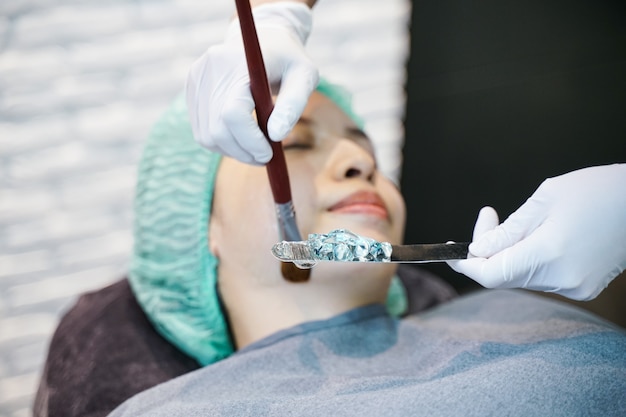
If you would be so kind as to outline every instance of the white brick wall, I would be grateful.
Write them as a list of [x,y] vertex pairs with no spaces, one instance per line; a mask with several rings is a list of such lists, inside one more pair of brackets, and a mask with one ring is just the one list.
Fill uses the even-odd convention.
[[[220,41],[234,9],[233,0],[201,2],[194,0],[63,0],[3,0],[0,4],[0,416],[28,416],[48,342],[62,312],[70,306],[78,294],[110,283],[124,274],[131,245],[132,200],[136,167],[144,136],[175,94],[182,89],[188,67],[209,45]],[[353,90],[356,111],[366,118],[366,129],[375,140],[382,169],[393,178],[399,174],[402,127],[404,64],[408,48],[407,27],[410,3],[406,0],[347,0],[341,1],[319,0],[308,49],[324,76]]]

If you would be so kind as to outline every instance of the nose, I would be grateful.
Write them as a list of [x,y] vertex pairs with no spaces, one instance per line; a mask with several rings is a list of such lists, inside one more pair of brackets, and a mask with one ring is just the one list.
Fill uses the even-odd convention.
[[347,179],[362,179],[369,182],[373,182],[374,176],[376,169],[376,162],[374,156],[367,150],[352,140],[348,139],[340,139],[334,148],[331,158],[329,158],[329,164],[333,174],[334,179],[340,181]]

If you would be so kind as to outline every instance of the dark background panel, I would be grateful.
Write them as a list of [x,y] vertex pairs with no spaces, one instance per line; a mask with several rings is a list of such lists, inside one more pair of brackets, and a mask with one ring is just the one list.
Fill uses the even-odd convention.
[[[526,200],[545,178],[587,166],[626,161],[626,1],[536,1],[493,0],[479,2],[441,0],[413,2],[410,58],[407,65],[407,106],[405,119],[406,137],[401,186],[407,201],[408,217],[406,241],[412,243],[469,240],[478,210],[486,204],[495,207],[503,220]],[[472,282],[450,270],[446,265],[427,265],[428,269],[444,277],[462,291],[476,288]]]

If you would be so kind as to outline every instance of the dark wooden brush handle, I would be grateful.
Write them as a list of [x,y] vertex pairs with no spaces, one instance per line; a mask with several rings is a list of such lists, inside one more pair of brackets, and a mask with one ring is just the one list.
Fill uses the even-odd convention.
[[249,0],[235,0],[242,33],[243,42],[250,79],[250,86],[253,99],[255,103],[258,124],[272,148],[273,156],[266,166],[270,184],[275,202],[279,204],[291,202],[291,194],[288,173],[282,147],[280,143],[270,140],[267,129],[267,123],[274,106],[256,30]]

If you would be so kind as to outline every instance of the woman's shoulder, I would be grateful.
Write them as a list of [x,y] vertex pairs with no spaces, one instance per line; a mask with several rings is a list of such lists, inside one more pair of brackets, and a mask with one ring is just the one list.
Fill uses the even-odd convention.
[[136,393],[197,368],[197,363],[179,351],[156,332],[136,301],[127,280],[123,279],[102,289],[82,295],[63,317],[52,338],[35,404],[35,415],[62,415],[67,416],[90,415],[105,415],[123,401]]

